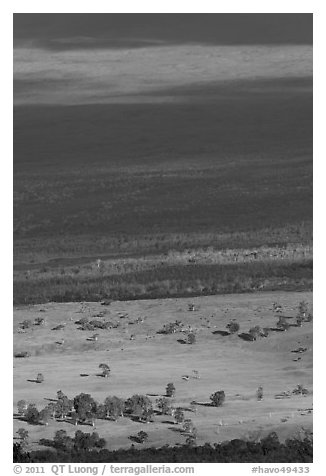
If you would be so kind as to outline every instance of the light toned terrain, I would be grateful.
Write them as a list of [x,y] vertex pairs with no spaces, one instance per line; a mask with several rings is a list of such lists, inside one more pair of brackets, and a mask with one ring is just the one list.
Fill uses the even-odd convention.
[[[96,303],[55,303],[15,308],[14,313],[14,351],[28,351],[33,355],[24,359],[14,358],[14,413],[18,399],[24,399],[42,409],[61,389],[70,399],[81,392],[89,393],[100,403],[110,394],[126,398],[136,393],[143,394],[164,395],[167,382],[173,382],[176,388],[175,406],[189,407],[191,401],[208,402],[211,393],[224,389],[226,396],[225,404],[219,408],[197,405],[197,413],[185,412],[187,418],[191,418],[198,430],[197,444],[221,441],[234,438],[257,438],[273,430],[277,431],[281,439],[312,427],[312,412],[303,411],[312,407],[312,323],[305,322],[301,328],[291,327],[287,332],[271,332],[269,337],[252,342],[243,341],[236,335],[224,337],[211,333],[217,330],[225,330],[226,323],[235,318],[240,324],[240,331],[245,332],[255,325],[274,327],[279,315],[295,318],[299,301],[306,300],[312,307],[312,293],[279,292],[250,294],[122,302],[114,302],[107,306]],[[107,448],[114,449],[131,446],[130,436],[144,429],[149,435],[148,446],[184,443],[184,438],[170,416],[155,415],[155,422],[146,425],[123,418],[116,422],[97,420],[96,431],[107,440]],[[39,438],[52,438],[56,430],[64,429],[72,436],[76,428],[68,422],[50,422],[48,426],[32,425],[14,418],[14,432],[21,427],[28,428],[32,447],[37,447]],[[164,324],[181,319],[185,328],[190,326],[195,330],[197,339],[194,345],[181,345],[182,334],[163,335],[157,333]],[[87,332],[79,330],[74,322],[84,316],[91,318],[101,312],[106,314],[101,318],[120,324],[117,328]],[[292,396],[286,399],[275,399],[275,394],[295,388],[300,383],[310,391],[308,396]],[[45,326],[34,326],[23,334],[18,333],[18,324],[27,318],[33,320],[37,317],[44,317]],[[99,363],[109,363],[112,375],[107,379],[97,376]],[[259,384],[264,387],[264,400],[258,403],[255,394]],[[191,375],[194,368],[199,371],[200,379],[183,380],[182,375]],[[31,382],[40,371],[46,378],[42,384]],[[273,302],[283,305],[282,314],[273,311]],[[93,342],[85,340],[96,332],[100,340]],[[93,432],[93,427],[79,425],[76,429]],[[52,331],[53,326],[66,323],[64,330]],[[290,351],[306,346],[307,351],[299,354]],[[198,310],[188,311],[188,303],[194,303]],[[140,317],[144,318],[144,322],[130,324]],[[55,344],[64,338],[64,345]],[[120,318],[121,313],[128,313],[127,317]],[[89,377],[81,377],[80,373],[87,373]],[[288,319],[288,323],[294,323],[296,319]],[[131,333],[135,335],[135,340],[130,340]],[[151,396],[153,403],[159,397]]]

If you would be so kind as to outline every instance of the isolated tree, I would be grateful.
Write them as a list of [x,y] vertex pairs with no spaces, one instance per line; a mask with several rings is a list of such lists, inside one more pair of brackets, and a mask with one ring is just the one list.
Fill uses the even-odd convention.
[[179,424],[183,422],[185,418],[184,413],[184,412],[181,407],[177,407],[175,410],[174,414],[174,418],[175,418],[177,424]]
[[102,369],[102,376],[104,377],[108,377],[110,373],[110,368],[107,364],[101,363],[98,367]]
[[42,383],[44,381],[44,377],[42,373],[38,373],[37,377],[36,379],[37,383]]
[[26,401],[24,400],[19,400],[17,403],[17,410],[19,415],[24,415],[26,412],[28,405]]
[[231,321],[231,322],[226,325],[226,327],[229,331],[232,334],[238,332],[240,328],[240,325],[234,320]]
[[257,399],[259,401],[261,401],[263,398],[263,387],[261,386],[259,386],[256,393]]
[[222,389],[221,391],[217,391],[210,396],[210,400],[212,401],[212,406],[216,406],[216,407],[220,406],[224,403],[225,399],[225,393]]
[[97,409],[97,405],[95,401],[91,396],[90,394],[81,393],[74,398],[73,405],[76,412],[80,421],[84,421],[92,419],[96,414]]
[[165,397],[162,397],[156,400],[157,406],[161,412],[162,415],[165,415],[169,413],[171,409],[170,401]]
[[169,397],[174,397],[176,392],[176,389],[173,383],[168,383],[166,387],[166,396]]

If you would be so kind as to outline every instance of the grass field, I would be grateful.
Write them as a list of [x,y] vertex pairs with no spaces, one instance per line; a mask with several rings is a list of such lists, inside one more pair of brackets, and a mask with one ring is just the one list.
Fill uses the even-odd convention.
[[[110,394],[125,398],[137,393],[149,395],[156,409],[156,398],[164,394],[167,382],[173,382],[176,388],[173,405],[190,409],[190,401],[207,402],[214,391],[224,390],[226,395],[225,404],[219,408],[196,404],[197,412],[185,411],[186,417],[192,419],[198,430],[197,444],[220,442],[235,438],[258,439],[274,430],[278,433],[281,440],[300,433],[302,427],[308,430],[312,427],[312,355],[312,323],[305,322],[301,328],[293,326],[284,332],[270,332],[269,336],[253,342],[244,341],[236,335],[223,337],[212,332],[223,330],[232,318],[240,323],[240,332],[246,332],[252,326],[273,327],[281,314],[286,316],[289,323],[294,324],[299,302],[305,300],[312,306],[312,293],[278,292],[262,294],[199,297],[190,299],[172,299],[124,302],[114,302],[108,306],[102,306],[98,303],[82,303],[51,304],[14,308],[14,352],[28,351],[32,356],[24,359],[14,359],[14,414],[18,400],[24,399],[42,409],[61,389],[70,399],[80,392],[89,393],[100,403]],[[97,419],[96,430],[107,442],[106,448],[114,449],[131,447],[129,437],[144,429],[150,436],[145,446],[155,446],[183,444],[185,437],[169,416],[156,413],[154,422],[146,425],[126,417],[115,422]],[[30,435],[30,449],[39,448],[39,438],[53,438],[55,431],[63,428],[70,436],[78,429],[88,432],[94,429],[88,425],[73,426],[70,421],[50,421],[48,426],[28,424],[16,417],[13,429],[26,428]],[[92,332],[79,330],[75,322],[82,317],[92,318],[102,312],[102,317],[97,319],[110,321],[117,326],[109,330],[98,330],[99,337],[97,342],[86,341]],[[183,334],[162,335],[157,333],[163,325],[179,319],[187,329],[190,325],[196,334],[196,342],[191,345],[180,345]],[[310,393],[306,396],[293,395],[288,398],[276,399],[274,395],[291,390],[301,383]],[[24,333],[18,333],[19,323],[26,319],[33,320],[40,317],[45,319],[45,326],[33,326]],[[108,380],[97,376],[100,362],[107,362],[112,369]],[[264,391],[264,399],[257,403],[256,390],[262,384]],[[280,315],[272,310],[274,301],[283,307]],[[33,381],[40,371],[45,377],[41,385]],[[65,328],[55,331],[50,329],[63,322]],[[188,312],[188,302],[194,303],[196,311]],[[190,378],[195,368],[199,373],[199,379]],[[299,354],[293,352],[302,346],[307,350]],[[182,375],[190,375],[189,381],[182,379]],[[64,338],[64,345],[57,343]],[[132,333],[135,340],[129,340]]]

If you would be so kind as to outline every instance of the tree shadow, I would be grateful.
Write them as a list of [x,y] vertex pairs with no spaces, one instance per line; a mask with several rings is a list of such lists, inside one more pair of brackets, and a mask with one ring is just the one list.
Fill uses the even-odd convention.
[[49,398],[44,397],[44,400],[52,402],[57,402],[58,400],[57,399]]
[[242,334],[238,334],[238,337],[242,339],[242,340],[249,341],[256,341],[256,336],[255,338],[252,334],[246,333],[240,333]]
[[30,425],[37,426],[41,426],[44,425],[40,422],[35,422],[29,421],[25,418],[27,417],[22,416],[18,416],[16,417],[15,418],[15,419],[20,421],[28,423]]
[[85,373],[80,373],[80,377],[87,377],[90,375]]
[[213,331],[212,334],[217,335],[226,336],[230,336],[231,334],[230,332],[222,330],[215,330],[217,331]]
[[181,344],[186,344],[187,342],[186,341],[182,339],[178,339],[177,342]]
[[129,436],[128,438],[132,441],[138,443],[142,443],[142,441],[136,436]]
[[[196,402],[196,405],[200,406],[209,407],[213,407],[214,405],[210,402]],[[192,411],[188,409],[187,409],[187,411]]]
[[174,421],[168,420],[164,420],[160,422],[163,424],[169,424],[173,425],[174,423]]
[[183,433],[183,429],[179,427],[168,427],[169,430],[180,433]]
[[27,379],[28,382],[40,384],[41,383],[43,382],[41,382],[36,379]]

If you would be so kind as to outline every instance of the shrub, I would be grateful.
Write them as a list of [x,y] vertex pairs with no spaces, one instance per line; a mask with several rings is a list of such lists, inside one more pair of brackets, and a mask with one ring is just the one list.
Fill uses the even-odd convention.
[[212,405],[217,407],[220,406],[224,403],[225,399],[225,392],[222,390],[214,393],[210,396],[211,402],[212,400]]

